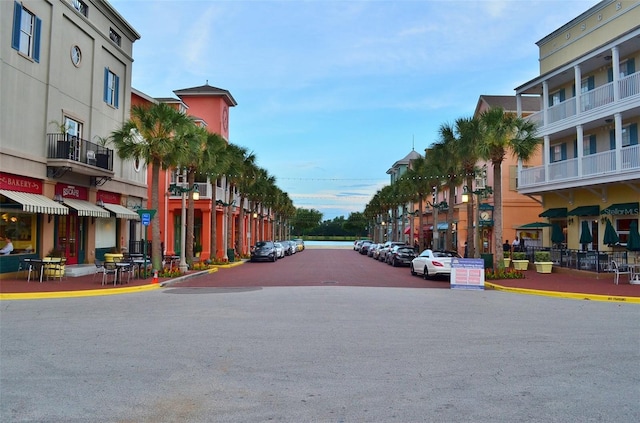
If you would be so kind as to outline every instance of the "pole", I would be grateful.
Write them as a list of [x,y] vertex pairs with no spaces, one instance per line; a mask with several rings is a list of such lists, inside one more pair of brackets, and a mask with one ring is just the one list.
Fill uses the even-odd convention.
[[[183,274],[187,272],[188,268],[186,261],[185,253],[186,245],[186,193],[184,188],[181,193],[182,208],[181,219],[181,244],[179,271]],[[187,180],[186,179],[186,170],[183,170],[183,181]]]

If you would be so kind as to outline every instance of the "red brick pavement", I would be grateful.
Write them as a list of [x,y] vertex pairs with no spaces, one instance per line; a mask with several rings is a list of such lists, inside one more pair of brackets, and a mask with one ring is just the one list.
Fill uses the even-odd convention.
[[[412,276],[407,268],[395,268],[379,262],[350,250],[308,249],[304,252],[279,260],[275,263],[246,263],[241,266],[220,269],[216,273],[200,275],[180,282],[176,279],[175,286],[204,287],[296,286],[364,286],[387,287],[438,288],[450,288],[447,279],[425,281],[421,278]],[[626,276],[621,276],[622,282],[618,285],[613,284],[613,274],[600,274],[555,268],[552,274],[540,274],[533,270],[525,271],[526,279],[486,281],[507,288],[512,288],[619,297],[633,297],[640,298],[640,285],[630,285]],[[24,278],[0,280],[0,293],[26,293],[91,290],[98,289],[114,289],[113,283],[102,286],[100,274],[74,278],[66,277],[62,281],[52,280],[40,282],[27,282]],[[116,288],[141,286],[151,284],[152,278],[145,279],[131,279],[130,283],[122,285],[118,284]],[[170,278],[160,278],[159,283],[171,282]]]

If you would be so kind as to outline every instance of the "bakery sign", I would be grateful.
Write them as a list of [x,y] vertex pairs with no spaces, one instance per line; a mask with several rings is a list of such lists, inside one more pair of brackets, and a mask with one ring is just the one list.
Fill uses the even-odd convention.
[[32,178],[9,174],[9,173],[0,172],[0,189],[4,189],[14,191],[37,194],[42,194],[43,190],[43,186],[42,181]]

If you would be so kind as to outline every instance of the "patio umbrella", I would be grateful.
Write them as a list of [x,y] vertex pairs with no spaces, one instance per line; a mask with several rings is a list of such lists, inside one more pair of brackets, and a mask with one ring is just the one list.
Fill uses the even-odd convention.
[[606,226],[604,234],[603,242],[605,245],[612,246],[618,243],[619,243],[619,238],[610,220],[606,218]]
[[627,240],[627,245],[626,249],[630,251],[640,251],[640,234],[638,230],[638,224],[636,220],[633,220],[630,225],[629,234]]
[[556,223],[555,222],[552,226],[551,240],[553,244],[560,244],[564,243],[565,239],[564,234],[561,227]]
[[593,238],[589,228],[589,222],[585,220],[583,222],[582,220],[582,225],[580,239],[579,241],[582,245],[591,243],[593,240]]

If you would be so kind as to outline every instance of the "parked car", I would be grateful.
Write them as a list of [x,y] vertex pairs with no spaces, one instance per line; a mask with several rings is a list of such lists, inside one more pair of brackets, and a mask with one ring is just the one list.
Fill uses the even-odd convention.
[[280,241],[280,242],[285,248],[285,255],[288,256],[295,254],[297,250],[297,245],[295,241],[289,240]]
[[283,244],[279,242],[275,242],[274,245],[276,250],[277,258],[284,258],[285,256],[285,248]]
[[304,244],[304,242],[302,238],[298,238],[294,239],[297,245],[297,251],[303,251],[305,247]]
[[372,241],[368,239],[359,239],[354,241],[353,250],[358,251],[360,250],[358,249],[362,246],[362,242],[367,241]]
[[459,258],[461,257],[457,252],[453,251],[434,250],[426,249],[417,257],[411,261],[410,270],[412,275],[422,275],[424,279],[428,279],[434,276],[450,276],[451,272],[451,260],[454,258]]
[[379,261],[386,262],[387,255],[394,246],[402,246],[407,245],[403,242],[398,242],[388,241],[383,244],[383,246],[380,250],[380,252],[378,258]]
[[374,253],[378,250],[381,245],[382,244],[377,243],[373,243],[369,248],[367,254],[368,257],[373,257]]
[[371,241],[363,241],[363,242],[360,248],[359,252],[364,255],[368,254],[369,247],[373,245],[373,242]]
[[251,252],[251,256],[250,260],[253,262],[260,261],[270,261],[274,262],[278,259],[276,248],[274,242],[270,241],[258,241]]
[[416,254],[413,248],[409,246],[404,245],[402,246],[394,246],[390,253],[387,254],[387,263],[394,267],[403,266],[409,266],[414,258],[416,258]]

